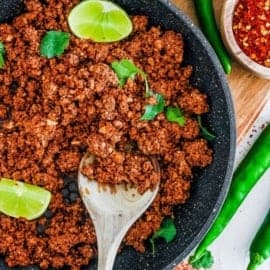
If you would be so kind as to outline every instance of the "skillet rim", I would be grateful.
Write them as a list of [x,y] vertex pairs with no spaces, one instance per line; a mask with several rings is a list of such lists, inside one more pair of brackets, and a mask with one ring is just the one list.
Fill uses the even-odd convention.
[[[225,74],[221,65],[214,51],[209,43],[201,31],[184,12],[177,7],[169,0],[155,0],[162,4],[180,20],[184,22],[186,26],[192,34],[198,38],[212,62],[219,78],[220,83],[222,87],[222,91],[224,95],[226,104],[226,108],[228,115],[229,119],[230,137],[229,139],[230,143],[229,147],[230,147],[226,169],[226,173],[215,205],[211,213],[204,224],[199,232],[194,238],[190,244],[176,257],[166,266],[161,269],[164,270],[170,270],[178,264],[187,256],[191,253],[191,252],[202,239],[209,229],[217,216],[222,206],[229,188],[233,172],[236,148],[236,123],[235,114],[232,97],[230,91]],[[24,267],[20,267],[16,270],[22,269],[21,270],[25,269]],[[1,265],[1,260],[0,261],[0,267]],[[13,268],[7,268],[10,269],[15,269]],[[30,265],[30,269],[32,269]]]
[[227,106],[227,110],[229,118],[230,136],[229,140],[230,142],[230,148],[228,157],[227,168],[223,183],[218,198],[214,207],[211,213],[204,224],[199,232],[194,238],[192,242],[169,264],[161,270],[170,270],[178,264],[192,252],[192,251],[200,242],[207,233],[217,216],[224,202],[230,186],[231,180],[233,173],[235,159],[236,149],[236,119],[234,105],[227,79],[222,67],[218,58],[212,47],[198,26],[196,26],[190,18],[179,8],[169,0],[156,0],[166,7],[179,19],[184,21],[189,29],[198,39],[204,46],[205,49],[212,61],[215,67],[221,83],[222,87],[222,92],[224,93],[225,99]]

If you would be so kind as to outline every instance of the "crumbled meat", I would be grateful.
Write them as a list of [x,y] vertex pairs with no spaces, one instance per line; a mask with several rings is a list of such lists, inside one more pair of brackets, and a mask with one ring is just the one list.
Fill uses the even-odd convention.
[[[67,17],[71,9],[80,0],[24,0],[25,12],[8,24],[0,24],[0,40],[5,44],[6,56],[5,65],[0,71],[0,177],[7,177],[44,187],[52,192],[52,199],[48,209],[41,218],[31,221],[10,218],[0,213],[0,252],[9,267],[37,265],[42,269],[59,269],[65,266],[72,270],[79,270],[97,255],[96,237],[92,221],[80,198],[76,181],[80,160],[87,151],[95,156],[95,162],[83,167],[83,171],[87,176],[105,184],[129,183],[138,188],[141,193],[154,187],[160,179],[148,157],[154,155],[161,166],[160,190],[155,200],[150,207],[129,231],[124,240],[124,244],[134,247],[137,251],[144,252],[146,239],[159,228],[164,217],[172,215],[174,205],[185,203],[189,196],[193,167],[205,167],[212,162],[212,151],[205,140],[201,140],[196,115],[208,112],[207,96],[191,86],[189,80],[192,73],[192,66],[183,66],[184,44],[181,34],[154,26],[149,27],[147,17],[143,16],[133,16],[133,32],[130,37],[120,42],[103,44],[80,39],[71,34],[69,47],[61,57],[49,59],[40,56],[40,42],[46,31],[57,30],[69,32]],[[110,67],[112,62],[123,58],[131,60],[146,73],[152,90],[163,95],[167,105],[180,107],[183,111],[186,122],[183,127],[174,122],[168,122],[164,113],[159,114],[153,121],[140,121],[145,105],[156,101],[145,98],[145,85],[143,77],[139,75],[127,81],[124,87],[120,87],[117,76]]]
[[6,119],[8,110],[6,106],[2,105],[0,105],[0,121]]
[[186,262],[182,262],[182,263],[177,265],[173,270],[194,270],[194,268]]
[[143,126],[141,129],[132,128],[130,134],[132,139],[136,141],[138,145],[139,150],[143,152],[146,155],[162,155],[166,153],[169,149],[173,147],[170,136],[169,137],[169,132],[167,129],[156,126],[149,123],[146,123],[147,126],[144,130]]
[[78,170],[79,165],[81,157],[81,155],[76,151],[61,151],[63,152],[59,153],[59,157],[56,159],[56,163],[58,166],[60,172],[73,172],[77,170]]
[[184,110],[187,112],[197,114],[202,114],[208,112],[209,108],[208,104],[207,103],[207,96],[199,91],[198,89],[192,88],[184,92],[183,93],[179,98],[178,101],[179,106]]
[[200,131],[199,126],[197,121],[193,119],[187,118],[185,124],[182,128],[182,132],[181,134],[183,138],[188,139],[192,139],[196,138],[199,134]]
[[190,181],[189,180],[185,180],[181,174],[182,170],[182,168],[181,164],[177,165],[176,164],[172,165],[169,165],[167,169],[164,171],[163,178],[164,183],[162,183],[161,190],[163,196],[161,198],[161,202],[164,204],[169,204],[171,205],[183,203],[186,201],[189,196],[190,185]]
[[103,158],[107,158],[114,150],[114,148],[112,144],[107,140],[106,139],[103,135],[99,134],[92,133],[89,137],[87,141],[90,153],[96,156],[99,156]]
[[101,184],[107,184],[111,185],[122,184],[130,184],[137,187],[138,192],[142,194],[148,189],[154,188],[157,184],[160,178],[158,172],[156,172],[150,160],[145,156],[122,152],[113,152],[109,157],[103,158],[95,157],[95,162],[83,166],[82,171],[89,179],[94,179]]
[[212,162],[212,150],[208,147],[207,142],[203,139],[197,139],[195,140],[190,142],[188,141],[183,143],[183,150],[185,151],[186,155],[186,159],[190,165],[190,166],[194,167],[196,166],[200,167],[204,167],[208,165]]

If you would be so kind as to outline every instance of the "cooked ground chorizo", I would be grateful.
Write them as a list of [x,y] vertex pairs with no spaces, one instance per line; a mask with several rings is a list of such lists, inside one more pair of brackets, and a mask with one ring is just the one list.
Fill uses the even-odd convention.
[[[4,68],[0,70],[0,177],[8,177],[45,187],[52,192],[52,199],[49,208],[41,218],[31,221],[10,218],[0,213],[0,253],[10,267],[37,264],[42,269],[60,268],[67,265],[71,270],[79,269],[97,255],[95,231],[91,220],[79,196],[76,180],[80,160],[87,150],[96,156],[95,162],[90,166],[83,168],[85,174],[103,183],[115,184],[121,182],[127,182],[137,186],[141,193],[155,185],[159,179],[147,155],[154,155],[158,159],[161,169],[160,192],[151,206],[129,231],[124,240],[124,244],[132,246],[138,251],[145,252],[145,241],[160,225],[164,217],[173,214],[173,205],[185,203],[189,196],[193,167],[205,167],[212,162],[212,151],[205,140],[200,137],[196,115],[208,112],[209,108],[206,95],[191,86],[189,80],[192,73],[192,66],[182,66],[184,44],[181,34],[170,31],[164,31],[159,27],[148,26],[146,16],[136,16],[132,18],[134,27],[133,32],[129,38],[118,43],[96,44],[88,40],[80,40],[71,34],[70,45],[60,58],[47,59],[40,56],[39,49],[42,36],[49,30],[60,30],[68,32],[67,17],[70,10],[80,0],[25,0],[26,11],[8,24],[0,24],[0,40],[4,43],[6,51],[6,62]],[[145,99],[145,86],[142,76],[138,76],[133,80],[128,80],[123,88],[119,87],[117,77],[109,65],[113,62],[124,58],[130,59],[146,73],[151,89],[164,96],[166,105],[179,106],[183,111],[186,122],[183,127],[166,119],[164,113],[159,114],[153,121],[140,121],[145,105],[154,101]]]
[[133,186],[137,187],[138,192],[142,194],[148,189],[154,188],[158,184],[159,178],[159,174],[155,170],[150,160],[146,156],[142,155],[135,154],[127,152],[118,152],[114,151],[109,157],[105,158],[101,158],[98,156],[96,156],[94,162],[90,164],[83,166],[82,171],[89,179],[93,179],[102,184],[114,185],[119,184],[130,184]]
[[212,150],[208,148],[206,141],[202,139],[197,139],[193,141],[187,141],[183,143],[183,150],[184,150],[186,154],[186,158],[189,164],[193,167],[195,166],[200,167],[204,167],[208,165],[212,162]]
[[187,91],[183,92],[183,93],[178,99],[179,106],[187,112],[193,113],[196,114],[201,114],[206,113],[209,109],[209,107],[207,103],[207,96],[199,91],[198,89],[192,88],[191,89],[187,89]]

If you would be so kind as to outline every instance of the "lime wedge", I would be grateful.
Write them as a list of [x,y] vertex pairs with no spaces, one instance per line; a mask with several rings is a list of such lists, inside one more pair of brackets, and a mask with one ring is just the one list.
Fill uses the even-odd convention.
[[24,218],[30,220],[40,217],[44,213],[48,206],[50,202],[51,197],[51,193],[43,188],[34,185],[28,184],[18,181],[2,178],[4,179],[0,179],[0,212],[12,217],[19,218]]
[[90,39],[96,42],[113,42],[118,41],[126,37],[131,33],[132,29],[132,23],[129,17],[125,11],[117,5],[109,1],[99,0],[87,0],[80,3],[72,9],[69,15],[68,20],[69,25],[71,30],[73,34],[80,38],[86,39]]

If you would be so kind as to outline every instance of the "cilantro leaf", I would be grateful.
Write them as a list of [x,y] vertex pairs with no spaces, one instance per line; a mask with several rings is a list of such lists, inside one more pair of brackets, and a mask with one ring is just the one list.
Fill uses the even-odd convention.
[[123,87],[126,83],[129,78],[134,80],[137,74],[141,75],[144,79],[145,83],[145,97],[149,97],[153,96],[156,97],[157,104],[153,105],[146,105],[144,114],[141,118],[141,120],[150,120],[154,119],[157,115],[163,111],[165,106],[165,101],[162,95],[154,93],[150,88],[149,85],[147,78],[147,74],[142,70],[134,65],[134,63],[128,59],[123,59],[119,61],[115,61],[111,63],[111,66],[113,70],[116,74],[118,78],[120,87]]
[[175,237],[177,232],[176,227],[173,220],[170,218],[165,218],[162,223],[160,229],[153,234],[150,240],[152,247],[153,255],[155,252],[155,247],[154,240],[158,238],[161,238],[165,240],[167,244],[173,241]]
[[165,103],[164,97],[160,94],[153,94],[153,95],[156,99],[157,104],[153,105],[146,105],[145,108],[145,112],[141,118],[141,120],[152,120],[160,113],[164,111]]
[[123,87],[126,83],[126,82],[130,77],[133,81],[134,80],[136,75],[139,74],[144,78],[145,83],[145,87],[146,97],[148,97],[152,95],[154,93],[150,90],[149,85],[147,78],[147,74],[144,71],[139,68],[135,66],[133,62],[127,59],[121,59],[123,60],[111,62],[111,66],[112,68],[116,74],[118,78],[120,87]]
[[122,59],[122,60],[111,63],[111,66],[114,71],[116,74],[119,80],[119,84],[122,88],[124,86],[126,82],[129,78],[134,79],[137,74],[139,74],[143,76],[145,79],[146,75],[142,70],[135,66],[133,62],[127,59]]
[[215,139],[216,137],[215,135],[210,132],[204,127],[203,128],[201,117],[199,114],[197,117],[197,119],[201,132],[201,134],[206,140],[211,141]]
[[152,239],[163,238],[166,242],[167,243],[171,242],[175,237],[176,235],[176,227],[173,220],[170,218],[165,218],[161,225],[160,229],[153,234]]
[[194,268],[198,269],[202,268],[207,269],[211,268],[214,262],[213,256],[212,255],[210,251],[206,250],[199,258],[194,257],[190,257],[189,262]]
[[0,43],[0,68],[3,68],[5,64],[5,57],[4,59],[5,55],[5,50],[4,45],[1,41]]
[[70,35],[68,33],[59,31],[48,31],[42,39],[41,41],[40,52],[43,57],[52,58],[56,56],[60,57],[68,46],[69,44]]
[[168,106],[166,109],[166,116],[167,120],[171,122],[175,122],[179,124],[182,128],[185,124],[185,119],[183,113],[181,109],[177,107]]

